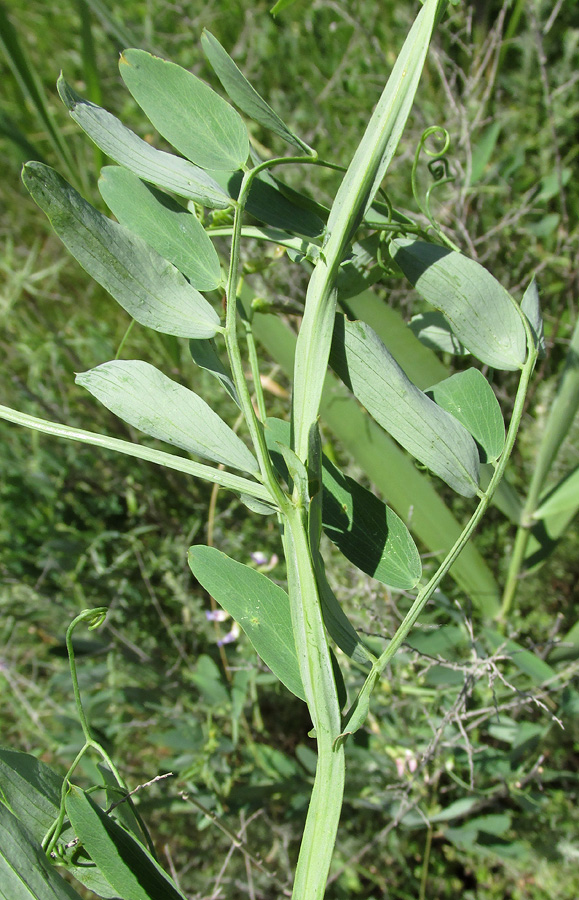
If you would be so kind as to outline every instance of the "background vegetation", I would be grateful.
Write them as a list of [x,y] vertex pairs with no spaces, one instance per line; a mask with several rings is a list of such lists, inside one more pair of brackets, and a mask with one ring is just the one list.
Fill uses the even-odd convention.
[[[79,743],[62,637],[70,620],[84,607],[110,607],[107,628],[79,645],[81,685],[91,721],[133,786],[169,770],[177,776],[142,791],[140,800],[166,863],[191,898],[278,898],[282,889],[233,848],[230,837],[186,798],[190,794],[245,840],[284,885],[295,859],[314,763],[304,708],[261,669],[245,639],[218,648],[230,625],[207,621],[209,602],[187,574],[186,548],[206,536],[239,560],[267,566],[283,582],[274,529],[261,517],[177,473],[37,435],[0,423],[0,483],[1,743],[34,753],[64,770]],[[329,897],[537,898],[579,896],[577,809],[579,695],[576,690],[579,539],[571,523],[544,564],[526,572],[506,628],[517,647],[494,643],[489,628],[450,579],[378,694],[368,728],[350,749],[347,794]],[[70,84],[153,141],[117,73],[118,50],[143,46],[212,79],[198,44],[203,26],[214,33],[271,105],[324,157],[347,164],[415,12],[413,3],[327,0],[298,2],[274,20],[266,2],[129,0],[114,10],[109,0],[58,0],[53,4],[4,0],[0,8],[1,147],[4,171],[0,186],[0,335],[2,403],[28,412],[121,436],[131,431],[74,385],[73,375],[114,356],[127,328],[127,317],[67,254],[19,182],[22,161],[43,158],[73,180],[94,204],[100,156],[67,115],[53,87],[61,68]],[[457,5],[437,33],[408,133],[386,187],[399,209],[415,209],[407,174],[421,131],[440,123],[452,133],[451,168],[456,180],[439,194],[438,214],[459,245],[519,296],[534,272],[539,279],[548,349],[535,380],[510,480],[524,495],[577,316],[579,31],[571,2],[514,1]],[[368,633],[388,634],[408,606],[408,599],[360,578],[331,555],[331,575],[355,620]],[[129,334],[130,350],[209,394],[212,387],[189,362],[186,344],[136,327]],[[491,511],[476,541],[500,584],[505,578],[515,529],[498,510]],[[266,273],[269,294],[293,301],[300,300],[300,278],[280,259]],[[379,288],[379,297],[409,317],[418,310],[415,296],[394,283]],[[579,426],[575,423],[557,459],[553,479],[579,464]],[[297,186],[329,202],[336,177],[316,170]],[[273,410],[289,387],[274,362],[267,369]],[[495,387],[507,408],[513,384],[502,375]],[[273,260],[250,256],[255,269]],[[270,139],[255,129],[257,146]],[[338,442],[332,451],[346,462]]]

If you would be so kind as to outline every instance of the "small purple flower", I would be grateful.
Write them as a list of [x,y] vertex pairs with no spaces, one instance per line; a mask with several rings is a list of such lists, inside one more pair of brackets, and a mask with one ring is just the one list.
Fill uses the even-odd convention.
[[260,551],[255,551],[250,554],[253,563],[257,566],[264,566],[268,564],[268,557],[264,552]]
[[239,635],[240,631],[239,625],[235,622],[234,622],[230,631],[221,639],[217,641],[217,646],[221,647],[232,642],[236,641]]
[[219,622],[226,621],[229,617],[228,613],[221,609],[216,609],[214,610],[206,610],[205,614],[208,621]]

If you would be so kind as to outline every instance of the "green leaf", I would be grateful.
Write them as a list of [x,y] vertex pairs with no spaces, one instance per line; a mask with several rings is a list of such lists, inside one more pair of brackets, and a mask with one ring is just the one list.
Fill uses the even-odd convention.
[[505,427],[499,403],[490,385],[479,370],[472,368],[465,371],[457,373],[430,388],[426,392],[437,404],[456,418],[469,432],[475,439],[481,452],[481,462],[485,463],[497,461],[503,450],[505,441]]
[[48,766],[27,753],[0,748],[0,800],[24,823],[34,839],[40,843],[51,825],[58,815],[62,783],[62,778]]
[[121,75],[130,92],[158,131],[169,143],[190,160],[205,169],[237,170],[245,164],[249,153],[249,142],[245,124],[237,112],[205,83],[181,67],[141,50],[129,49],[121,55],[119,66]]
[[387,431],[418,460],[425,465],[463,496],[472,497],[477,493],[479,464],[478,454],[475,443],[464,427],[450,415],[441,409],[410,381],[373,330],[364,322],[350,322],[338,316],[335,330],[330,361],[332,367],[379,425]]
[[376,261],[376,254],[380,244],[380,236],[377,232],[368,237],[354,242],[350,256],[340,265],[337,281],[338,299],[340,305],[347,299],[358,296],[361,292],[375,284],[384,275],[384,270]]
[[106,155],[144,180],[170,191],[179,196],[198,202],[207,207],[222,209],[231,205],[231,201],[222,187],[201,168],[182,158],[156,149],[140,138],[109,112],[83,98],[72,90],[61,75],[57,84],[58,91],[73,120],[82,128],[89,137]]
[[[324,230],[324,222],[317,214],[300,206],[285,196],[275,184],[259,175],[252,181],[245,208],[250,215],[271,226],[282,229],[294,235],[302,235],[312,238],[320,236]],[[241,172],[226,173],[215,171],[211,173],[215,179],[233,199],[237,199],[243,176]]]
[[77,836],[98,868],[123,900],[186,900],[184,895],[143,846],[123,829],[117,822],[97,806],[91,798],[75,786],[71,786],[65,801],[66,811]]
[[348,318],[362,320],[370,325],[412,382],[422,390],[444,379],[450,374],[449,367],[443,364],[434,352],[422,344],[413,333],[398,310],[386,304],[383,299],[374,292],[367,290],[356,297],[340,303]]
[[494,121],[491,125],[487,127],[475,142],[472,154],[470,179],[469,183],[470,187],[479,181],[491,159],[497,143],[502,127],[502,123],[498,121]]
[[189,342],[189,348],[192,359],[199,366],[212,374],[221,384],[234,401],[239,408],[240,403],[234,383],[230,374],[223,364],[217,352],[216,346],[213,339],[199,340],[191,339]]
[[79,195],[58,173],[41,163],[31,162],[24,167],[22,180],[35,201],[48,217],[54,229],[70,252],[93,278],[106,289],[129,314],[140,323],[157,331],[183,337],[213,337],[219,328],[219,318],[211,306],[200,293],[190,286],[182,274],[142,240],[120,225],[106,218]]
[[287,8],[295,2],[295,0],[277,0],[274,6],[270,9],[270,13],[275,16]]
[[297,659],[288,596],[286,592],[263,574],[230,558],[213,547],[195,545],[189,549],[188,559],[191,571],[208,593],[229,613],[245,632],[256,651],[263,661],[287,688],[299,698],[305,701],[305,696]]
[[197,394],[170,379],[152,365],[140,360],[119,360],[108,362],[76,376],[76,382],[85,388],[113,413],[146,434],[201,456],[254,474],[258,474],[258,465],[252,453],[227,424]]
[[402,590],[410,590],[420,581],[422,568],[417,548],[403,521],[377,497],[340,471],[327,457],[323,457],[322,463],[323,495],[323,526],[326,533],[348,560],[367,574],[388,586]]
[[211,291],[222,283],[221,265],[216,251],[211,240],[195,215],[189,212],[167,195],[147,185],[131,172],[121,167],[106,167],[101,170],[99,190],[107,205],[121,224],[144,240],[163,257],[177,267],[195,288],[201,291]]
[[465,355],[468,351],[457,339],[444,316],[438,311],[416,314],[410,321],[408,327],[425,346],[431,349],[455,355]]
[[[0,748],[0,799],[22,823],[35,841],[40,844],[45,835],[58,816],[63,778],[48,766],[29,754]],[[81,883],[99,896],[113,898],[117,895],[89,859],[78,858],[79,852],[78,848],[66,850],[64,846],[73,836],[65,829],[58,844],[65,849],[67,870]],[[126,807],[130,809],[125,803],[118,807],[119,813]],[[70,861],[73,856],[76,864]]]
[[219,42],[208,30],[204,29],[201,39],[202,46],[205,54],[231,100],[245,113],[251,118],[267,129],[273,132],[298,149],[307,153],[311,152],[310,148],[291,131],[269,105],[258,93],[241,72],[236,64]]
[[538,288],[535,278],[533,277],[523,296],[521,303],[521,309],[527,318],[529,322],[537,346],[539,350],[539,358],[544,358],[546,354],[546,347],[544,335],[544,328],[543,319],[541,314],[540,303]]
[[[64,779],[48,766],[29,754],[1,748],[0,753],[0,799],[21,822],[34,840],[39,844],[59,814],[62,783]],[[76,865],[70,861],[72,850],[67,851],[67,870],[82,884],[100,896],[112,898],[117,895],[96,868],[86,859],[77,859],[79,851],[75,848],[74,858]],[[62,847],[72,836],[65,830],[59,843]]]
[[549,661],[555,663],[563,661],[575,660],[579,658],[579,620],[571,628],[558,642],[549,655]]
[[543,519],[555,515],[566,513],[579,507],[579,465],[575,469],[566,476],[553,488],[548,493],[542,500],[538,508],[533,512],[533,519]]
[[392,256],[405,275],[425,300],[444,314],[458,339],[471,353],[485,363],[498,369],[515,370],[522,368],[526,357],[526,334],[522,320],[510,295],[494,277],[478,263],[455,251],[434,244],[399,238],[391,242]]
[[0,803],[0,900],[81,900],[79,895],[58,873],[48,860],[40,845],[25,827],[4,805]]

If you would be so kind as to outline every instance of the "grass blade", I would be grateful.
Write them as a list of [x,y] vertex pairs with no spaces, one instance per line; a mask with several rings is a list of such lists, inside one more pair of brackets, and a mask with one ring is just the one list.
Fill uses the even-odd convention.
[[76,173],[76,165],[64,139],[56,124],[51,112],[41,81],[20,40],[17,32],[10,20],[3,5],[0,3],[0,47],[4,53],[8,64],[24,97],[31,105],[48,138],[61,167],[66,170],[69,175],[74,178]]

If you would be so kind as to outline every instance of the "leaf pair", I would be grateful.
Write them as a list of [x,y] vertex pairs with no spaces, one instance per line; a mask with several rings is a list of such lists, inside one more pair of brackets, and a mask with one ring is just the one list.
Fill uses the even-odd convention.
[[105,288],[136,321],[157,331],[177,336],[195,338],[209,338],[214,336],[220,327],[219,317],[207,300],[197,291],[175,267],[135,234],[101,214],[52,169],[40,163],[30,162],[23,169],[23,180],[34,200],[47,215],[55,231],[72,254],[92,277]]

